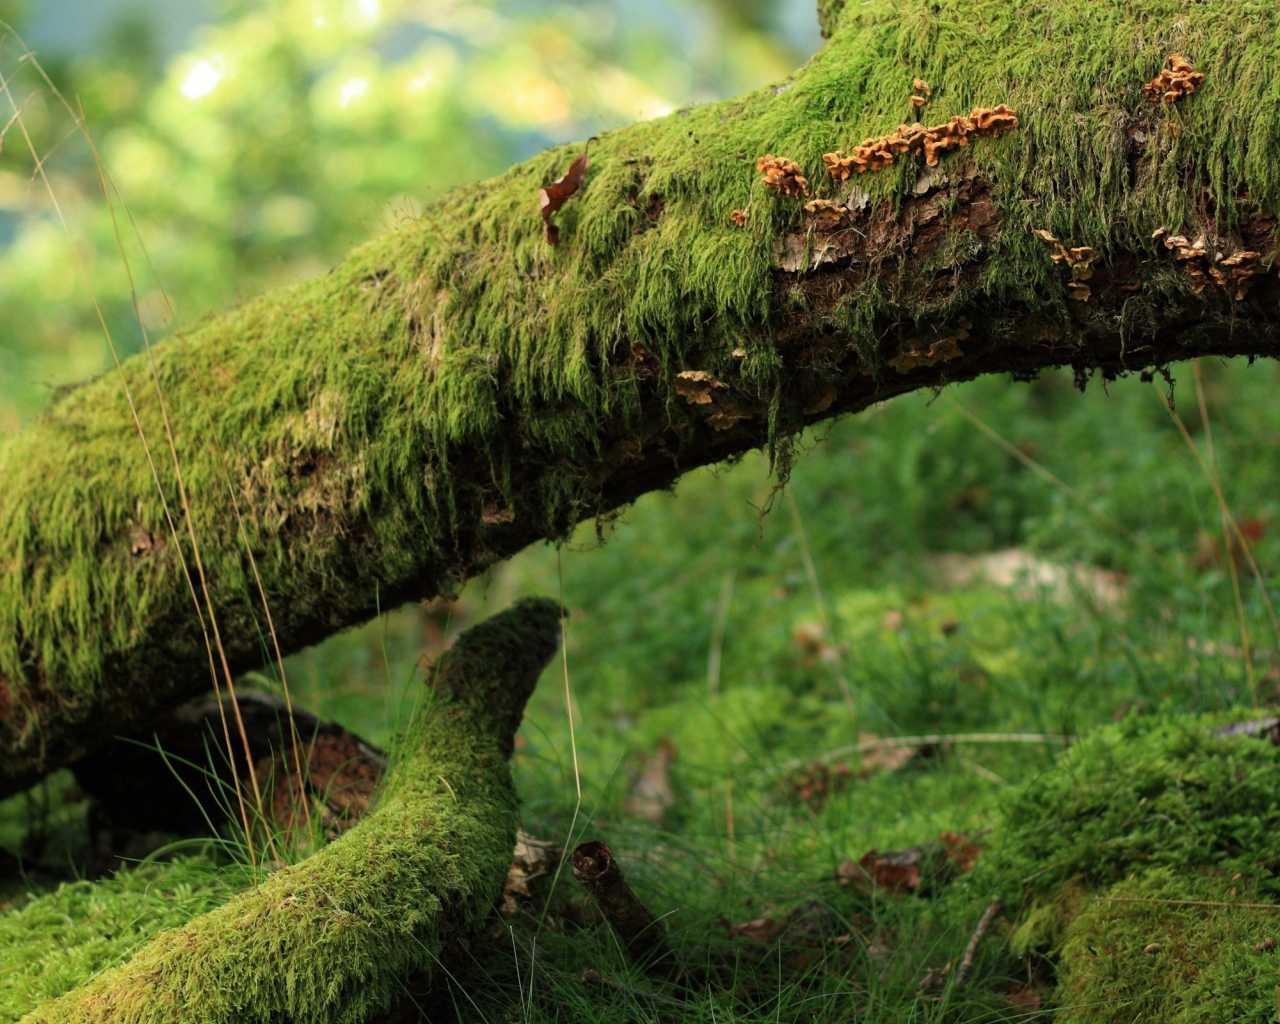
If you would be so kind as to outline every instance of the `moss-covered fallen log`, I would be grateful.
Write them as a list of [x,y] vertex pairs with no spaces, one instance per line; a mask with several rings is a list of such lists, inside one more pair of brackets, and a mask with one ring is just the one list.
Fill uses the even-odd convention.
[[[13,792],[106,738],[207,687],[211,669],[233,673],[261,663],[266,621],[255,576],[259,572],[281,648],[291,652],[397,602],[447,591],[489,564],[673,482],[684,472],[764,445],[786,460],[786,440],[804,426],[902,393],[994,372],[1026,377],[1055,364],[1113,375],[1203,353],[1274,355],[1280,285],[1271,266],[1280,189],[1275,5],[1183,0],[876,0],[847,6],[823,0],[829,45],[779,86],[605,134],[592,147],[584,185],[554,214],[560,244],[549,246],[538,206],[539,187],[563,175],[580,148],[564,146],[438,203],[419,220],[360,248],[329,274],[199,326],[123,370],[60,398],[38,424],[0,449],[0,794]],[[1192,89],[1144,90],[1177,51],[1203,76]],[[911,116],[914,78],[930,85],[920,117],[934,132],[895,129]],[[997,134],[986,125],[1000,103],[1015,110],[1018,126]],[[162,394],[186,488],[180,491],[164,424]],[[771,154],[772,186],[757,168]]]
[[[274,872],[213,910],[156,936],[126,960],[59,998],[34,1008],[25,1021],[126,1024],[289,1020],[299,1023],[361,1021],[392,1004],[407,975],[432,973],[446,942],[473,929],[491,912],[506,876],[516,832],[516,801],[508,763],[524,705],[559,639],[559,608],[554,602],[530,599],[466,632],[442,659],[401,741],[375,811],[313,857]],[[53,958],[64,969],[52,979],[40,973],[38,962],[10,963],[0,975],[0,1006],[8,970],[37,996],[102,966],[102,956],[124,956],[118,935],[95,935],[90,923],[76,948]],[[65,907],[82,905],[95,894],[78,891],[53,894],[0,924],[31,950],[77,930],[67,924]],[[97,895],[113,921],[122,914],[116,886]],[[228,895],[226,883],[206,888],[204,896]],[[169,925],[180,905],[155,919]]]

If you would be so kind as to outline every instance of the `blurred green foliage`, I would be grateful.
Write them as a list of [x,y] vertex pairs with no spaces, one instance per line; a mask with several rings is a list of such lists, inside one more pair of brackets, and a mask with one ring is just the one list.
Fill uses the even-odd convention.
[[[218,22],[201,31],[187,51],[165,59],[145,18],[122,18],[94,51],[64,58],[41,57],[51,83],[24,59],[20,40],[8,35],[0,48],[0,71],[12,77],[10,96],[0,97],[0,125],[19,107],[22,123],[11,125],[0,146],[0,431],[13,430],[41,409],[51,389],[107,369],[111,356],[92,301],[95,294],[120,355],[138,350],[142,340],[90,148],[75,129],[80,109],[150,257],[153,273],[125,230],[136,273],[141,322],[157,337],[173,328],[170,300],[180,328],[265,290],[322,273],[354,245],[394,227],[454,187],[491,175],[548,144],[578,138],[693,101],[734,93],[782,76],[803,56],[783,35],[778,0],[758,0],[745,6],[705,1],[550,3],[527,0],[264,0],[226,4]],[[35,165],[37,156],[67,224],[66,232]],[[84,264],[86,283],[72,258],[68,231]]]

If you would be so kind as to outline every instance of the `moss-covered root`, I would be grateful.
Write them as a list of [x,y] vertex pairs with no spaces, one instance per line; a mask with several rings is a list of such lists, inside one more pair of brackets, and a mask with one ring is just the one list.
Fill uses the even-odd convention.
[[29,1024],[110,1022],[114,1024],[169,1024],[289,1020],[298,1024],[364,1021],[391,1003],[406,972],[431,971],[445,942],[480,923],[500,890],[514,843],[516,800],[507,761],[526,700],[557,644],[559,609],[554,602],[531,599],[465,633],[443,659],[400,749],[377,811],[309,860],[279,871],[225,905],[151,941],[128,962],[25,1017]]

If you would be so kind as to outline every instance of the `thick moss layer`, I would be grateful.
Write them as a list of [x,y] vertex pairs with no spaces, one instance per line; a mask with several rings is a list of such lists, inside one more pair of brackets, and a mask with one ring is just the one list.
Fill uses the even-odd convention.
[[181,926],[195,916],[213,909],[253,882],[251,872],[244,866],[219,867],[205,859],[185,859],[172,862],[144,864],[103,881],[67,883],[48,894],[35,896],[0,917],[0,1022],[11,1024],[42,1003],[58,997],[97,974],[126,960],[138,947],[166,928]]
[[[1227,1020],[1269,1020],[1276,1010],[1276,987],[1280,982],[1280,953],[1254,947],[1280,935],[1280,751],[1263,737],[1214,735],[1223,717],[1134,719],[1095,735],[1064,754],[1058,767],[1026,787],[1012,803],[974,888],[996,887],[1013,913],[1012,951],[1047,955],[1057,963],[1059,1017],[1074,1024],[1115,1024],[1142,1019],[1204,1024]],[[1260,903],[1275,908],[1177,904],[1167,900],[1205,901],[1210,904]]]
[[[131,959],[33,1011],[25,1021],[128,1024],[208,1024],[237,1021],[357,1022],[388,1006],[401,991],[401,980],[412,972],[432,973],[445,942],[473,928],[489,913],[506,873],[515,836],[516,800],[507,761],[524,704],[557,644],[560,608],[552,601],[530,600],[467,631],[445,657],[399,747],[376,811],[307,861],[280,869],[211,911],[160,934],[133,953]],[[84,889],[86,904],[68,902],[67,891],[34,903],[6,924],[19,929],[25,916],[33,926],[64,909],[72,917],[67,929],[91,934],[99,927],[91,917],[76,924],[74,917],[101,905],[119,919],[132,904],[118,900],[116,889],[131,893],[139,884],[128,876],[102,890]],[[42,996],[125,953],[130,940],[146,937],[142,924],[99,946],[87,942],[71,952],[67,968],[22,991]],[[167,923],[191,905],[175,900],[157,920]],[[39,947],[50,939],[47,929],[33,932],[29,942]]]
[[[564,172],[578,147],[561,147],[441,202],[416,222],[360,248],[327,276],[263,298],[157,349],[155,381],[145,358],[130,361],[124,374],[154,459],[145,457],[122,382],[114,374],[60,399],[38,425],[0,447],[0,794],[14,791],[109,734],[207,685],[211,653],[183,563],[197,576],[186,527],[190,516],[232,671],[262,661],[261,614],[246,550],[255,552],[282,647],[292,651],[396,601],[436,593],[528,543],[672,483],[684,470],[782,439],[801,425],[911,389],[976,375],[1066,362],[1115,372],[1198,352],[1275,352],[1275,277],[1240,304],[1215,287],[1196,296],[1195,282],[1151,236],[1158,226],[1271,250],[1280,184],[1274,153],[1280,133],[1275,5],[1184,0],[872,0],[822,6],[833,38],[805,67],[779,86],[606,134],[593,144],[585,188],[559,211],[560,246],[545,243],[537,189]],[[801,202],[765,189],[754,163],[765,152],[799,160],[816,192],[833,193],[819,158],[910,120],[910,82],[919,75],[933,86],[926,121],[1004,102],[1018,110],[1019,130],[943,157],[941,180],[908,158],[852,182],[868,196],[856,219],[864,248],[816,272],[780,270],[774,244],[802,226]],[[1032,228],[1102,254],[1090,304],[1068,298],[1069,279]],[[1194,95],[1168,106],[1143,99],[1140,88],[1177,49],[1208,76]],[[710,403],[690,404],[677,391],[676,373],[697,368],[721,382]],[[161,390],[171,413],[191,508],[182,510],[160,413]],[[889,362],[964,333],[962,358]],[[749,211],[745,228],[729,219],[734,208]]]

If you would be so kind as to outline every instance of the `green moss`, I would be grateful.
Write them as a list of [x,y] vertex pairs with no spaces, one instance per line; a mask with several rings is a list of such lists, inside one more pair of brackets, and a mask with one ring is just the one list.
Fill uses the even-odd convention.
[[[1280,959],[1253,946],[1280,929],[1280,750],[1259,737],[1214,735],[1224,716],[1134,719],[1099,732],[1064,754],[1057,768],[1026,786],[1010,804],[975,888],[1000,891],[1015,917],[1009,943],[1014,953],[1040,952],[1058,960],[1060,1019],[1078,1024],[1118,1024],[1138,1018],[1185,1022],[1268,1019],[1254,1014],[1275,1010]],[[1110,901],[1114,900],[1192,900],[1275,904],[1278,910]]]
[[[405,597],[438,591],[539,536],[556,536],[602,507],[603,441],[643,446],[641,380],[626,358],[637,343],[659,360],[663,381],[687,365],[711,371],[737,396],[766,410],[774,440],[797,428],[806,403],[770,319],[782,311],[771,266],[774,241],[799,223],[799,203],[764,190],[754,160],[767,151],[799,160],[817,189],[831,191],[819,158],[907,120],[912,77],[931,82],[930,120],[1005,101],[1017,109],[1023,127],[999,140],[979,139],[964,152],[990,186],[1001,233],[965,253],[981,267],[980,279],[932,299],[889,272],[845,298],[834,321],[805,313],[833,348],[812,372],[840,380],[839,351],[858,349],[872,366],[892,328],[975,309],[993,323],[1008,309],[1064,319],[1064,279],[1029,230],[1044,227],[1076,245],[1156,256],[1153,227],[1189,228],[1211,194],[1218,228],[1227,233],[1252,211],[1280,206],[1280,174],[1273,158],[1280,108],[1271,94],[1280,14],[1273,5],[1156,0],[1119,4],[1082,0],[874,0],[840,10],[837,33],[820,53],[783,85],[608,133],[593,145],[587,186],[560,211],[561,246],[547,247],[538,213],[537,187],[563,173],[577,147],[560,147],[437,204],[420,220],[358,249],[328,276],[265,297],[157,351],[158,376],[174,416],[196,530],[232,664],[250,666],[262,650],[245,544],[256,551],[282,641],[289,649],[372,614],[380,594]],[[12,705],[2,718],[13,764],[29,775],[66,756],[58,715],[84,730],[104,705],[158,703],[204,674],[208,659],[176,550],[187,541],[171,535],[119,381],[113,374],[58,401],[39,425],[0,447],[0,665]],[[170,507],[177,509],[176,486],[146,361],[134,359],[125,369]],[[1172,107],[1144,104],[1139,90],[1177,48],[1209,76],[1195,95]],[[900,203],[918,169],[905,161],[857,180],[877,209]],[[228,507],[226,477],[210,436],[219,437],[246,514],[243,536]],[[1132,165],[1127,125],[1149,121],[1145,156]],[[648,195],[662,196],[662,216],[642,231]],[[1186,285],[1170,277],[1171,301],[1192,301]],[[728,220],[732,208],[752,210],[745,230]],[[688,409],[671,390],[669,412],[677,421]],[[140,556],[130,538],[146,535],[155,543]],[[482,513],[511,508],[514,525]],[[732,358],[747,338],[753,358]],[[29,684],[49,690],[37,705]]]
[[[97,975],[69,994],[35,1008],[26,1021],[129,1024],[232,1021],[357,1022],[388,1006],[401,991],[402,979],[414,972],[432,973],[445,942],[469,931],[489,913],[509,864],[516,826],[516,801],[507,759],[523,707],[557,641],[560,609],[553,601],[527,600],[465,633],[445,657],[400,744],[376,809],[346,834],[304,862],[281,868],[228,900],[227,888],[215,891],[223,905],[155,936],[122,964]],[[100,937],[99,906],[123,923],[134,904],[118,898],[147,884],[147,875],[132,872],[103,888],[66,889],[84,898],[72,904],[61,894],[11,917],[5,927],[19,931],[26,915],[38,923],[65,910],[68,930],[83,938],[65,968],[38,975],[44,986],[27,985],[13,999],[46,996],[125,955],[158,928],[205,908],[179,893],[151,918]],[[47,930],[30,941],[43,949],[53,938]]]
[[[1175,1024],[1219,1024],[1223,1021],[1272,1021],[1277,1010],[1276,986],[1280,983],[1280,952],[1266,950],[1263,941],[1280,933],[1278,911],[1183,905],[1154,902],[1117,902],[1091,900],[1068,928],[1060,957],[1057,1001],[1063,1008],[1056,1019],[1073,1024],[1126,1024],[1140,1017]],[[1252,902],[1263,898],[1255,881],[1154,867],[1108,889],[1104,896],[1118,900],[1202,900],[1208,902]]]
[[20,905],[0,916],[0,1022],[14,1022],[42,1003],[61,995],[103,970],[116,966],[161,930],[185,924],[190,918],[215,908],[252,881],[249,869],[239,866],[217,867],[207,859],[189,858],[167,863],[149,863],[121,872],[107,881],[66,883],[51,893],[27,896]]

